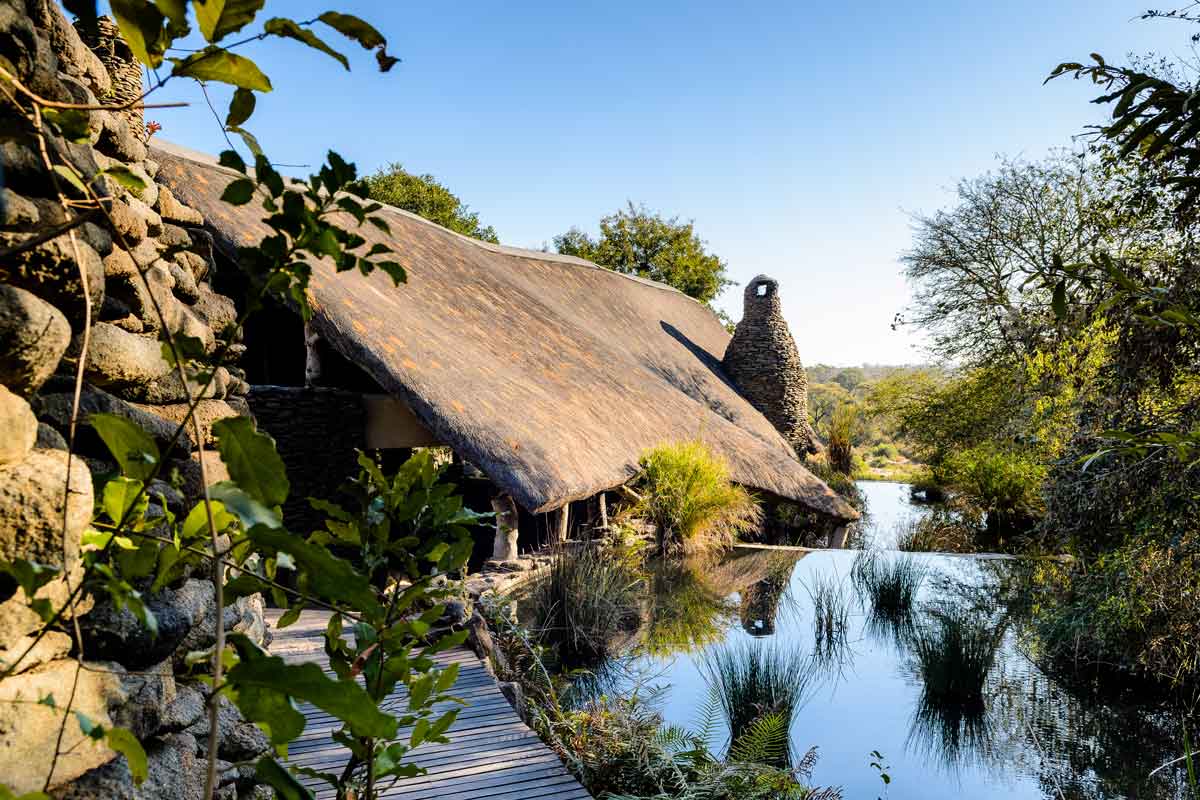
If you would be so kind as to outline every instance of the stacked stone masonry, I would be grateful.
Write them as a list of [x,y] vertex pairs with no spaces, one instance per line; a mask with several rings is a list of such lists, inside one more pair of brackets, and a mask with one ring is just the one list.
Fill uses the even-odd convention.
[[[50,135],[49,149],[87,175],[120,164],[147,184],[135,193],[102,176],[107,213],[35,247],[0,259],[0,559],[27,559],[62,570],[38,595],[61,607],[82,574],[80,539],[93,514],[93,483],[118,470],[87,418],[90,413],[117,413],[137,423],[165,449],[186,412],[188,389],[162,357],[162,329],[197,339],[212,361],[224,343],[238,353],[235,303],[211,288],[215,266],[211,239],[202,217],[153,181],[158,167],[149,157],[139,111],[88,111],[89,142],[76,144]],[[205,572],[144,596],[159,623],[154,637],[130,611],[115,609],[105,596],[83,594],[66,617],[31,648],[42,623],[13,581],[0,578],[0,670],[12,672],[0,681],[0,782],[19,794],[44,788],[61,726],[64,733],[48,792],[55,798],[199,798],[203,791],[208,729],[205,688],[183,674],[185,653],[212,645],[218,624],[265,643],[261,598],[243,598],[217,618],[214,585]],[[140,93],[141,71],[106,21],[90,49],[53,0],[0,0],[0,61],[30,90],[52,101],[115,105],[126,103]],[[75,214],[64,210],[42,162],[32,125],[7,96],[0,96],[0,251],[15,247]],[[264,734],[227,705],[220,709],[220,798],[271,796],[244,764],[268,748]],[[149,779],[136,787],[123,756],[85,739],[76,724],[60,725],[78,665],[72,613],[82,631],[83,660],[72,706],[99,724],[129,727],[149,754]],[[193,435],[185,434],[168,457],[173,481],[157,481],[150,489],[173,513],[186,512],[202,494],[200,461]],[[248,412],[244,374],[232,363],[209,364],[216,378],[198,411],[204,445],[210,448],[213,421]],[[84,378],[72,457],[68,455],[76,369],[82,358]],[[211,448],[205,459],[210,483],[228,477]],[[92,313],[87,353],[83,349],[88,299]],[[53,694],[59,709],[36,701]],[[155,499],[150,514],[164,513]]]
[[744,397],[767,418],[800,456],[817,452],[820,448],[820,443],[809,422],[807,410],[807,378],[795,343],[782,314],[777,281],[760,274],[748,283],[744,291],[744,312],[724,355],[722,366]]

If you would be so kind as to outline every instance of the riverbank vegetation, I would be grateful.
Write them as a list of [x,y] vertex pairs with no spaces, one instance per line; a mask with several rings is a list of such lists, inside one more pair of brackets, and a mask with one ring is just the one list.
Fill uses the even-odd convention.
[[1003,159],[986,175],[962,180],[952,207],[914,218],[914,240],[903,261],[916,298],[900,321],[926,331],[935,354],[955,367],[944,375],[898,374],[873,384],[869,403],[894,418],[897,432],[929,468],[930,489],[957,497],[961,520],[1027,551],[1069,553],[1073,561],[1049,562],[1032,577],[1041,657],[1100,674],[1125,673],[1177,692],[1200,684],[1200,535],[1200,274],[1196,237],[1200,191],[1200,111],[1189,101],[1195,84],[1181,64],[1141,61],[1116,67],[1095,54],[1085,62],[1060,64],[1050,78],[1091,80],[1111,117],[1074,149],[1033,160]]
[[751,493],[731,481],[729,466],[699,439],[655,447],[640,458],[641,473],[637,482],[642,494],[634,511],[646,517],[655,526],[659,551],[696,554],[716,551],[730,547],[740,535],[756,529],[763,519],[760,506]]

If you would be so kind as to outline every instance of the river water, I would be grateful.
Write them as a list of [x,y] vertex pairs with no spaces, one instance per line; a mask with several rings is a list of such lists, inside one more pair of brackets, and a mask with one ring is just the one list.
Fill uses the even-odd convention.
[[[674,567],[651,580],[639,643],[605,670],[607,692],[662,690],[655,700],[668,722],[694,727],[711,691],[705,673],[708,654],[717,646],[774,647],[792,650],[807,657],[811,680],[790,732],[794,754],[818,747],[819,759],[812,779],[815,784],[841,786],[847,799],[886,797],[890,800],[984,800],[1004,798],[1188,798],[1183,768],[1154,769],[1182,753],[1178,715],[1161,707],[1115,705],[1073,692],[1039,666],[1021,608],[1013,606],[1007,581],[1021,563],[1013,559],[888,553],[896,524],[925,510],[910,503],[906,484],[862,483],[870,510],[866,533],[885,563],[911,558],[911,572],[920,576],[917,602],[908,620],[883,620],[852,576],[857,552],[737,548],[716,567]],[[989,644],[989,662],[976,699],[939,690],[938,678],[959,663],[941,621],[949,617]],[[847,612],[844,634],[832,643],[815,633],[812,593],[821,582],[834,586]],[[886,788],[870,764],[872,750],[883,753],[892,781]]]

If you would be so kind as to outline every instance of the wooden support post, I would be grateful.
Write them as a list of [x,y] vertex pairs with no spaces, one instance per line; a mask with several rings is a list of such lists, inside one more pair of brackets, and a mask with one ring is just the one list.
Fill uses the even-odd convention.
[[519,530],[518,524],[519,514],[515,503],[509,495],[501,494],[492,498],[491,503],[496,516],[496,528],[493,549],[492,560],[499,561],[511,561],[517,559]]
[[557,527],[557,542],[561,543],[567,541],[569,533],[570,505],[569,502],[560,508],[558,512]]
[[834,549],[845,549],[847,540],[849,535],[850,527],[848,524],[843,524],[834,529],[830,536],[830,547]]
[[598,495],[598,503],[600,526],[600,530],[607,531],[609,527],[606,500],[606,496],[604,492],[600,492]]
[[319,335],[310,323],[305,323],[303,332],[306,356],[305,367],[305,387],[311,387],[317,385],[321,374],[320,356],[318,351]]

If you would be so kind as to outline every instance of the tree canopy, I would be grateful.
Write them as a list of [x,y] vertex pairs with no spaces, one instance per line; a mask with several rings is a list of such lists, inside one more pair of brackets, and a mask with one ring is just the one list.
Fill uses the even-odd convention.
[[691,221],[684,222],[677,216],[668,218],[630,202],[626,207],[600,219],[600,237],[594,238],[575,226],[553,239],[557,253],[580,257],[615,271],[665,283],[706,304],[710,303],[727,287],[734,283],[726,277],[726,262],[707,250],[707,243],[696,234]]
[[366,178],[370,197],[375,200],[418,215],[437,224],[461,234],[492,243],[499,243],[495,230],[490,226],[482,226],[477,213],[470,210],[464,202],[431,174],[419,175],[406,171],[400,163],[393,163]]

